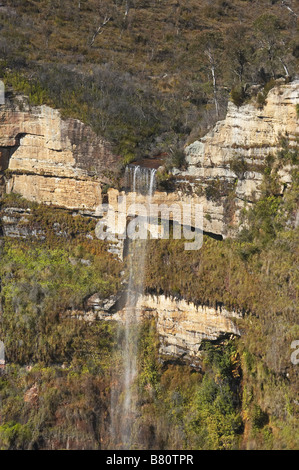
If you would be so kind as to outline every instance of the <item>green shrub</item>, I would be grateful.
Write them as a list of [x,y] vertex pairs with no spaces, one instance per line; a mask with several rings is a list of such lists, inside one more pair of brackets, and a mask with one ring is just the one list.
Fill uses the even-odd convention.
[[155,322],[146,321],[148,322],[142,322],[140,334],[139,332],[138,344],[139,356],[138,354],[139,370],[138,380],[139,386],[143,389],[149,386],[157,391],[160,378],[161,370],[158,359],[159,341],[157,334]]
[[9,423],[4,424],[0,426],[0,448],[3,450],[15,450],[20,449],[22,450],[27,443],[30,442],[32,435],[31,431],[28,425],[23,425],[19,423],[7,422]]
[[244,179],[245,172],[248,171],[248,164],[243,156],[237,156],[232,159],[231,159],[229,163],[230,167],[231,170],[237,175],[240,180]]
[[255,404],[254,403],[252,415],[252,420],[253,428],[257,430],[262,429],[267,423],[268,425],[269,419],[268,414],[261,409],[259,405]]
[[185,167],[186,163],[185,157],[185,153],[183,149],[178,149],[178,148],[170,152],[170,157],[167,163],[170,168],[174,168],[172,167],[178,168],[180,169]]
[[157,189],[159,189],[163,191],[170,191],[174,190],[175,187],[174,182],[174,177],[165,169],[156,172],[156,179]]
[[236,106],[239,107],[244,104],[245,101],[247,97],[247,95],[243,86],[241,85],[236,85],[236,86],[232,88],[230,96],[231,96],[231,99]]
[[266,103],[266,98],[263,92],[259,92],[257,96],[257,103],[259,107],[259,108],[263,108]]
[[279,160],[283,165],[290,164],[294,165],[298,165],[299,161],[299,150],[298,141],[294,146],[290,146],[289,140],[287,136],[284,136],[280,138],[280,140],[279,145],[280,143],[281,148],[278,152],[277,156]]
[[259,92],[257,96],[257,103],[260,108],[262,108],[265,106],[267,97],[270,90],[276,86],[276,82],[274,79],[270,79],[265,85],[263,91]]

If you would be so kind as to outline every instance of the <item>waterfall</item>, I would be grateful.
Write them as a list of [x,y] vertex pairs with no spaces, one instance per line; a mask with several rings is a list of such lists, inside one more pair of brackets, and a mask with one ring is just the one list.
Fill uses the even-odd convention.
[[132,187],[133,192],[136,192],[136,183],[137,175],[140,169],[139,165],[138,167],[137,165],[134,169],[133,176],[133,189]]
[[140,193],[146,195],[150,197],[155,191],[155,179],[156,169],[147,168],[136,165],[127,165],[125,172],[125,186],[127,190],[134,192]]
[[155,190],[155,184],[156,178],[155,180],[156,170],[154,169],[152,169],[150,175],[149,193],[149,197],[151,200],[151,197]]
[[[145,266],[147,240],[139,239],[134,240],[129,240],[127,257],[129,265],[129,276],[126,295],[124,326],[119,328],[118,335],[118,351],[121,356],[120,363],[123,370],[112,382],[118,385],[117,389],[112,389],[111,400],[111,448],[116,449],[134,449],[134,424],[136,420],[137,411],[136,402],[138,397],[134,385],[137,374],[138,333],[139,329],[138,314],[136,306],[138,295],[143,294]],[[155,190],[155,178],[156,170],[131,165],[126,167],[125,176],[127,190],[143,194],[146,196],[146,202],[150,203],[151,198]]]

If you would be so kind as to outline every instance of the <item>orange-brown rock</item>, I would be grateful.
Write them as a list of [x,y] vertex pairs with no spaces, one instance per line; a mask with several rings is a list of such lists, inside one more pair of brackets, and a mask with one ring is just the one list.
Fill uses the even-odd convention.
[[8,101],[6,105],[0,106],[0,171],[9,170],[9,180],[7,186],[7,192],[16,192],[30,200],[52,204],[69,208],[87,208],[93,210],[101,201],[101,183],[108,181],[107,174],[118,169],[119,157],[114,155],[108,142],[96,135],[90,127],[75,119],[62,119],[59,111],[46,106],[40,106],[29,109],[23,101],[15,99],[13,104]]
[[[233,320],[242,316],[239,312],[233,312],[229,311],[224,308],[216,308],[204,306],[199,306],[181,299],[159,295],[139,295],[134,311],[137,319],[154,319],[156,323],[157,329],[160,339],[160,351],[163,355],[167,355],[177,357],[182,357],[196,363],[200,358],[200,347],[203,340],[215,340],[227,335],[235,335],[239,336],[240,332]],[[125,322],[126,316],[126,309],[122,308],[115,312],[112,306],[111,311],[101,308],[92,308],[95,295],[91,299],[90,307],[84,312],[75,311],[71,312],[71,316],[90,322],[100,319],[113,321]]]
[[[220,224],[220,232],[224,235],[233,234],[239,219],[238,215],[244,205],[260,195],[260,187],[263,177],[263,165],[268,155],[276,155],[277,151],[281,149],[281,137],[287,137],[291,146],[298,146],[299,124],[296,107],[299,103],[299,79],[286,84],[281,82],[269,92],[265,105],[262,109],[254,102],[238,107],[231,102],[228,103],[227,115],[223,121],[217,122],[213,129],[202,138],[189,145],[185,150],[188,166],[186,171],[180,172],[176,171],[176,176],[182,180],[192,180],[191,189],[196,193],[199,187],[206,187],[216,181],[234,184],[235,196],[233,214],[228,213],[225,198],[219,199],[218,205],[222,207],[222,216],[219,221],[219,208],[214,213],[214,206],[206,206],[205,212],[209,220],[205,220],[205,230],[217,233]],[[232,162],[240,158],[244,160],[247,169],[242,176],[233,170]],[[282,185],[291,183],[290,167],[279,172]]]
[[[263,164],[267,155],[276,153],[280,146],[280,138],[287,133],[291,145],[295,145],[299,132],[296,107],[299,103],[299,80],[286,84],[281,83],[270,91],[263,109],[252,103],[239,107],[230,102],[226,118],[218,123],[206,136],[185,148],[188,166],[185,171],[174,170],[177,189],[171,192],[156,192],[150,201],[154,204],[177,205],[170,218],[179,221],[182,214],[182,203],[201,204],[204,214],[202,227],[204,231],[224,236],[233,235],[237,228],[241,209],[255,197],[259,196],[263,173],[259,166]],[[84,209],[94,211],[102,201],[101,186],[103,182],[108,182],[107,175],[112,171],[117,171],[119,159],[112,152],[109,143],[97,136],[89,127],[74,119],[62,119],[59,112],[46,106],[41,106],[30,109],[21,101],[21,105],[8,103],[4,106],[0,106],[0,171],[2,171],[2,189],[4,184],[3,173],[5,169],[9,170],[6,191],[18,193],[30,200],[76,209]],[[215,197],[208,195],[207,188],[212,192],[219,183],[232,188],[229,202],[226,194]],[[232,168],[230,161],[243,157],[248,167],[241,178]],[[108,195],[110,205],[117,211],[117,197],[123,193],[111,188]],[[290,170],[286,167],[280,174],[282,186],[290,182]],[[127,197],[129,205],[133,200],[144,204],[146,197],[130,193]]]
[[38,175],[16,175],[7,182],[7,193],[13,192],[20,194],[30,201],[47,204],[51,204],[72,209],[82,209],[95,210],[97,206],[101,203],[101,187],[99,179],[96,181],[89,177],[82,179],[68,178],[50,177],[46,177]]

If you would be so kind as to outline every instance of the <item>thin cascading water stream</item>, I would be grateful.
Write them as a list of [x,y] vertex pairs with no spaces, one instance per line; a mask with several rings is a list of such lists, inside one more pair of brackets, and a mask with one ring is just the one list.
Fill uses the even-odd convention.
[[[112,381],[118,386],[112,387],[111,402],[111,445],[113,449],[130,449],[134,448],[134,425],[138,411],[136,404],[138,398],[134,383],[137,376],[138,332],[139,328],[138,313],[136,306],[139,295],[143,293],[144,287],[144,280],[147,239],[129,239],[128,248],[129,276],[127,286],[124,325],[118,329],[118,350],[121,354],[120,363],[122,370],[118,373],[118,377]],[[150,169],[132,165],[126,168],[126,185],[127,189],[134,193],[144,194],[145,198],[145,202],[149,205],[155,190],[155,169]],[[147,223],[146,219],[143,223]]]
[[155,188],[156,178],[155,180],[156,170],[154,169],[152,169],[150,175],[149,192],[149,203],[151,200],[151,198],[155,190]]
[[139,165],[127,165],[125,172],[125,185],[126,189],[134,193],[136,192],[147,196],[150,198],[153,193],[154,193],[155,189],[155,179],[156,169],[152,169],[138,166]]

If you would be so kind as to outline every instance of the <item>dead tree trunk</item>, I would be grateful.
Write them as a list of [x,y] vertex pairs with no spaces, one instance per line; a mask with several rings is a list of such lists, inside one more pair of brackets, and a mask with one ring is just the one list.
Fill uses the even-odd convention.
[[210,50],[207,50],[206,53],[210,63],[211,74],[212,76],[213,88],[214,100],[216,116],[218,119],[219,115],[219,105],[217,95],[217,85],[215,68],[215,64],[213,58],[213,56]]
[[103,21],[98,27],[93,35],[93,36],[90,42],[90,47],[92,47],[95,41],[95,40],[99,34],[102,34],[104,26],[111,20],[111,15],[110,17],[106,16],[105,17]]

